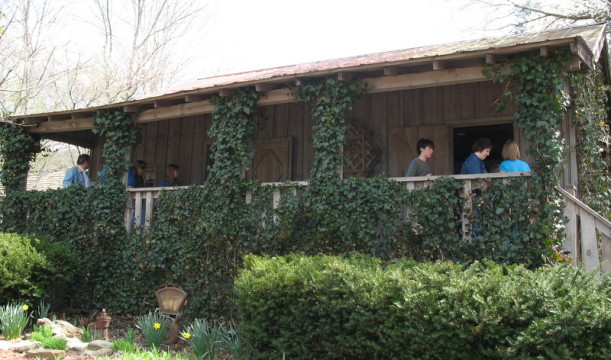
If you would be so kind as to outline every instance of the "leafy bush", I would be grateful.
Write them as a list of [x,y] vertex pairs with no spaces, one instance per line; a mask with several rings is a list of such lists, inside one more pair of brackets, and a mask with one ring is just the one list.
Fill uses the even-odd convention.
[[504,359],[561,358],[604,359],[611,351],[611,311],[608,305],[611,298],[611,289],[608,277],[599,282],[594,275],[568,265],[544,266],[536,270],[529,270],[521,266],[503,266],[487,261],[466,265],[449,262],[419,263],[404,261],[382,263],[379,259],[358,256],[347,259],[327,256],[305,257],[293,255],[279,258],[248,256],[236,284],[239,310],[242,316],[241,327],[242,340],[248,345],[254,357],[260,359],[279,358],[283,352],[291,359],[416,359]]
[[28,301],[45,297],[50,294],[63,293],[67,284],[71,281],[76,269],[76,258],[74,250],[69,244],[50,241],[29,236],[24,236],[13,234],[0,233],[0,253],[4,256],[0,256],[0,276],[3,280],[0,284],[0,303],[8,302],[23,299]]
[[20,337],[29,322],[29,318],[27,312],[28,306],[26,305],[10,304],[0,307],[0,329],[3,336],[6,340],[16,339]]

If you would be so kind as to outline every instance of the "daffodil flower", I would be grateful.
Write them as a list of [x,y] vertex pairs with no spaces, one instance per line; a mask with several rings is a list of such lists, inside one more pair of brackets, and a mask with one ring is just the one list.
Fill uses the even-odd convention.
[[160,329],[161,325],[160,323],[154,323],[153,325],[154,329]]
[[29,308],[30,307],[26,304],[22,306],[23,311],[27,311]]
[[183,338],[188,339],[191,337],[191,334],[187,332],[183,333],[182,334]]

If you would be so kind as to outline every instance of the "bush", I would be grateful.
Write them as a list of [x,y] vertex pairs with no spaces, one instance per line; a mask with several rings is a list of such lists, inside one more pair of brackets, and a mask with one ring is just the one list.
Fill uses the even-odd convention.
[[33,237],[14,234],[0,233],[0,276],[3,280],[0,284],[0,303],[24,300],[31,302],[35,299],[40,299],[53,294],[65,293],[65,289],[72,279],[76,270],[77,262],[74,250],[69,244],[50,241]]
[[241,335],[256,359],[280,358],[283,352],[291,359],[416,359],[502,359],[561,358],[604,359],[611,351],[611,311],[608,306],[611,296],[608,277],[599,282],[594,275],[568,265],[547,266],[531,271],[521,266],[504,266],[485,261],[463,266],[449,262],[419,263],[404,261],[385,263],[370,257],[343,258],[326,256],[304,257],[294,255],[277,258],[248,256],[236,284],[239,310],[242,316]]

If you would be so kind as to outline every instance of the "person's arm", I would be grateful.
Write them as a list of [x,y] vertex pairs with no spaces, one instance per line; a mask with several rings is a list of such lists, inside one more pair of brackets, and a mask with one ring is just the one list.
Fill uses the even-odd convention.
[[405,177],[411,177],[416,176],[417,168],[417,163],[415,158],[414,160],[412,160],[405,175]]
[[74,183],[75,183],[75,178],[74,180],[75,174],[75,168],[73,167],[69,169],[68,169],[62,182],[62,187],[66,188]]
[[136,183],[136,175],[135,171],[133,167],[131,167],[128,169],[127,182],[127,188],[131,188],[135,187]]

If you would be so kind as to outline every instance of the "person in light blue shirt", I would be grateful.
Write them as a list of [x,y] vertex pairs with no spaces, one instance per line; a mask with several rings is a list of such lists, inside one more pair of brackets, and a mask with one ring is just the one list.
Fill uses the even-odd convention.
[[66,188],[74,184],[80,184],[88,188],[91,184],[91,181],[87,173],[87,170],[90,166],[90,156],[86,154],[81,154],[77,159],[77,165],[69,169],[66,173],[64,178],[62,182],[62,187]]
[[504,160],[499,167],[499,172],[525,172],[531,170],[528,164],[520,159],[520,151],[517,143],[512,140],[508,140],[505,144],[502,151],[502,156]]
[[472,147],[473,152],[464,162],[461,168],[460,174],[480,174],[488,172],[485,167],[483,162],[490,154],[492,147],[491,141],[487,138],[481,138],[476,140]]

